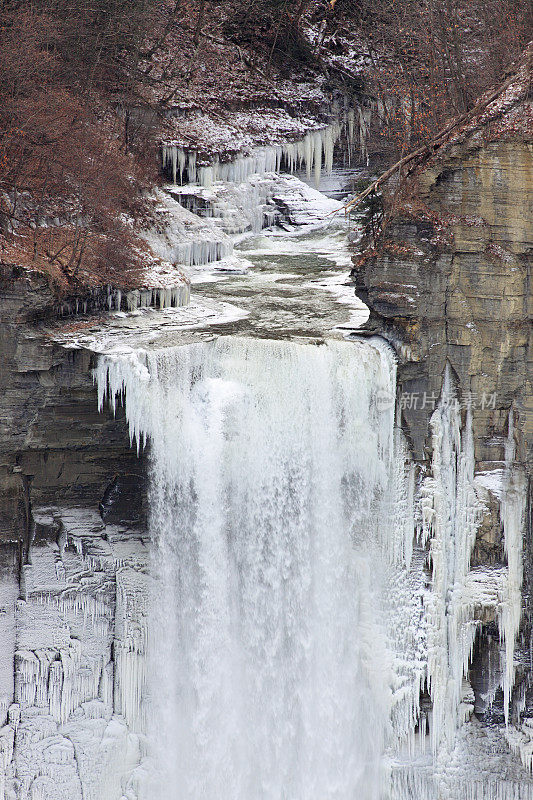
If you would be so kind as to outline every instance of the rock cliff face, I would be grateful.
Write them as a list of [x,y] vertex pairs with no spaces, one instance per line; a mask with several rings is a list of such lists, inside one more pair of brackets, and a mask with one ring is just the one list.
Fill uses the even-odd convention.
[[[132,451],[122,410],[115,417],[98,413],[96,391],[91,382],[92,355],[84,350],[69,351],[51,343],[27,322],[52,302],[45,284],[35,281],[19,281],[4,289],[0,302],[0,348],[2,364],[0,375],[0,637],[2,644],[0,663],[0,745],[3,754],[0,771],[0,798],[74,798],[103,796],[108,789],[119,797],[124,783],[115,766],[122,764],[126,775],[141,759],[136,733],[139,729],[139,698],[128,696],[129,676],[136,666],[143,640],[141,600],[147,595],[145,569],[147,553],[143,503],[144,459]],[[129,503],[133,486],[138,503]],[[17,748],[12,752],[16,732]]]
[[47,308],[51,298],[45,286],[27,281],[19,281],[3,291],[0,306],[0,331],[2,359],[2,370],[0,376],[1,395],[0,460],[3,492],[1,501],[0,534],[3,539],[18,538],[22,519],[26,518],[28,511],[26,498],[30,484],[33,503],[98,501],[117,474],[127,473],[138,474],[143,465],[130,449],[126,423],[120,410],[115,419],[101,416],[97,411],[96,392],[91,381],[92,353],[76,350],[69,351],[50,342],[34,327],[26,323],[40,310]]
[[[522,600],[521,650],[514,653],[515,693],[530,707],[528,644],[531,636],[530,596],[531,586],[531,471],[533,440],[532,266],[533,260],[533,115],[530,91],[531,53],[527,70],[520,72],[519,91],[484,111],[462,134],[455,136],[418,170],[415,193],[390,220],[378,247],[355,260],[353,273],[359,295],[372,310],[367,328],[388,338],[398,355],[398,408],[422,477],[435,478],[435,412],[448,364],[464,435],[470,423],[466,411],[470,407],[475,456],[475,485],[481,511],[465,581],[483,575],[488,588],[500,568],[518,568],[514,591]],[[475,712],[483,718],[487,704],[481,701],[491,680],[486,668],[495,641],[497,616],[481,602],[473,614],[479,625],[470,668],[470,682],[475,692]],[[507,533],[509,522],[506,496],[517,498],[518,535],[512,544]],[[502,711],[502,695],[497,693],[489,717],[494,720]],[[520,725],[520,711],[517,705],[511,716]]]
[[532,447],[531,257],[533,249],[533,145],[529,142],[485,143],[475,137],[455,147],[443,163],[426,169],[419,178],[427,210],[419,219],[415,213],[405,213],[391,223],[383,254],[371,258],[355,269],[358,289],[372,310],[374,323],[383,327],[401,354],[400,393],[404,393],[403,416],[418,459],[426,458],[427,420],[440,392],[445,361],[451,364],[463,393],[471,395],[478,462],[503,460],[503,446],[509,409],[513,407],[520,432],[520,460],[531,459]]

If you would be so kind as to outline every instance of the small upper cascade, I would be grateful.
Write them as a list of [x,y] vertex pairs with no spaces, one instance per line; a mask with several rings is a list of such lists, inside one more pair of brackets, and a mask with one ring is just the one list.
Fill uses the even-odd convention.
[[[367,144],[372,118],[372,106],[359,107],[357,112],[352,109],[345,112],[341,121],[335,121],[323,128],[309,131],[301,140],[256,148],[247,154],[240,155],[231,160],[223,161],[217,155],[210,163],[200,164],[196,151],[170,143],[163,144],[161,153],[163,169],[174,184],[197,184],[205,188],[209,188],[218,181],[230,183],[241,183],[249,179],[251,175],[283,171],[292,173],[299,169],[305,170],[307,180],[314,178],[315,186],[319,185],[321,175],[323,170],[328,174],[332,172],[335,147],[344,133],[351,149],[354,145],[357,138],[361,156],[368,161]],[[356,134],[356,125],[358,129],[358,138]]]

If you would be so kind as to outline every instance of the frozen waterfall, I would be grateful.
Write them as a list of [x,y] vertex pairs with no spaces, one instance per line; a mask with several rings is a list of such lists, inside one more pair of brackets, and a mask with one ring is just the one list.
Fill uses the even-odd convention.
[[[332,172],[335,147],[343,134],[347,140],[349,153],[355,150],[356,138],[361,156],[368,166],[367,145],[372,121],[373,105],[368,105],[346,110],[339,118],[325,127],[307,131],[303,138],[281,144],[273,144],[253,148],[246,154],[240,154],[230,160],[221,160],[217,155],[208,163],[199,163],[197,151],[170,142],[163,145],[161,153],[162,166],[174,184],[191,183],[207,188],[218,181],[237,183],[245,182],[251,175],[278,172],[282,170],[292,173],[297,169],[304,169],[308,181],[313,176],[315,184],[318,188],[322,171],[328,174]],[[358,137],[354,136],[357,128]]]
[[[510,418],[502,501],[507,565],[484,569],[470,564],[477,528],[487,500],[482,476],[475,477],[471,409],[462,418],[450,369],[446,370],[441,397],[431,418],[433,452],[430,469],[417,478],[405,436],[395,424],[395,361],[387,345],[378,339],[351,341],[274,340],[226,336],[158,350],[112,353],[100,357],[96,373],[100,405],[125,398],[132,443],[150,442],[150,490],[153,594],[150,607],[126,638],[115,681],[121,707],[148,744],[151,780],[140,780],[134,800],[435,800],[436,796],[456,800],[532,800],[533,783],[519,762],[530,768],[532,735],[527,721],[519,728],[510,725],[514,674],[514,645],[519,625],[524,492],[514,465],[512,414]],[[496,620],[500,634],[500,660],[506,725],[483,725],[474,715],[475,698],[469,672],[475,635],[485,618]],[[148,663],[142,660],[148,638]]]
[[394,368],[386,346],[331,341],[322,345],[223,337],[214,341],[124,357],[101,358],[99,369],[101,403],[108,388],[112,398],[125,389],[127,412],[133,438],[151,438],[151,530],[156,541],[153,656],[149,682],[160,783],[150,800],[302,800],[311,798],[377,800],[382,797],[381,762],[391,704],[390,667],[380,609],[376,502],[388,483],[392,461],[394,408],[376,401],[377,396],[393,396]]

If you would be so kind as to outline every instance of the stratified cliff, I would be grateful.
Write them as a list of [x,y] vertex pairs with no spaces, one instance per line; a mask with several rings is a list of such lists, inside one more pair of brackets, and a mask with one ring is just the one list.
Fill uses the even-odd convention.
[[[487,718],[496,719],[505,711],[505,679],[498,691],[498,678],[486,672],[496,635],[505,642],[505,621],[489,596],[498,596],[497,582],[502,571],[506,569],[517,615],[522,607],[522,635],[518,652],[508,654],[508,681],[516,671],[514,722],[519,726],[524,705],[531,708],[529,671],[530,609],[532,528],[530,519],[533,434],[532,270],[533,256],[533,99],[531,81],[533,50],[531,45],[516,69],[461,127],[456,128],[419,162],[411,177],[398,210],[391,214],[378,244],[355,259],[353,272],[358,292],[372,310],[367,328],[388,338],[398,355],[398,405],[404,427],[419,465],[422,495],[427,481],[439,482],[439,422],[435,412],[447,371],[462,437],[467,440],[471,417],[476,469],[472,481],[481,512],[472,548],[464,553],[469,570],[458,583],[464,598],[470,580],[486,587],[485,599],[478,596],[472,613],[480,624],[470,667],[470,680],[476,696],[475,710],[483,719],[488,695],[496,698]],[[430,547],[434,586],[438,570],[435,549],[440,537],[433,535]],[[450,619],[454,612],[452,596],[444,598],[443,613]],[[513,742],[527,762],[522,744],[529,737],[521,732]],[[451,582],[448,588],[456,594],[458,587]],[[459,545],[452,535],[451,550]],[[511,524],[510,503],[516,516]]]
[[412,195],[389,222],[378,250],[357,260],[353,271],[359,293],[372,309],[371,319],[396,343],[400,358],[400,393],[404,393],[403,414],[417,458],[424,459],[428,418],[441,388],[444,365],[448,360],[458,378],[462,393],[471,393],[478,462],[502,460],[502,437],[506,432],[507,411],[513,406],[520,435],[520,459],[531,458],[532,437],[531,344],[531,259],[533,248],[533,116],[530,84],[532,51],[530,47],[523,66],[500,96],[458,133],[454,133],[419,170],[411,189]]
[[[121,793],[121,775],[112,771],[112,765],[139,761],[138,744],[131,738],[136,729],[134,701],[127,698],[128,675],[143,637],[136,632],[142,619],[138,593],[144,587],[147,550],[145,544],[143,495],[144,462],[131,450],[124,415],[98,414],[96,392],[91,379],[92,354],[82,350],[70,351],[48,342],[29,322],[53,303],[46,281],[33,277],[3,288],[0,304],[0,348],[2,364],[0,375],[0,633],[2,645],[0,660],[0,745],[3,755],[0,773],[0,797],[82,798],[82,783],[93,786],[96,798],[108,784]],[[116,712],[122,715],[116,723],[111,718]],[[15,734],[19,746],[13,757]]]

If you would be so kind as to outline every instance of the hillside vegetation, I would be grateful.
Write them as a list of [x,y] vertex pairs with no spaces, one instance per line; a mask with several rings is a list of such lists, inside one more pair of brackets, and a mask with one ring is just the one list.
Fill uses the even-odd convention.
[[482,91],[503,73],[531,36],[531,3],[527,0],[424,0],[419,5],[406,0],[253,0],[95,0],[89,4],[83,0],[5,0],[0,9],[0,265],[5,275],[20,267],[44,273],[57,294],[76,287],[106,283],[134,286],[150,255],[135,231],[150,212],[148,190],[160,180],[157,148],[167,126],[169,108],[183,116],[198,110],[214,120],[240,109],[268,106],[300,113],[299,96],[311,107],[316,86],[324,97],[330,87],[351,93],[362,70],[367,75],[367,90],[388,108],[376,148],[392,158],[430,135],[451,115],[464,112]]

